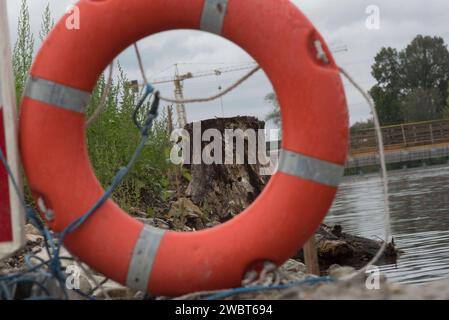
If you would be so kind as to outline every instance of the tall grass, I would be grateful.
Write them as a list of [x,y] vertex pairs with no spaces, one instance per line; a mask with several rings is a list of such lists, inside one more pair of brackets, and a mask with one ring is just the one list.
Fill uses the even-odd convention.
[[[120,167],[126,165],[140,140],[140,134],[132,120],[133,110],[139,96],[127,85],[129,81],[123,68],[118,64],[119,73],[115,78],[107,98],[104,110],[100,116],[89,128],[86,135],[90,159],[98,179],[105,186],[109,185]],[[165,115],[163,113],[155,123],[150,140],[133,169],[113,195],[114,200],[125,210],[135,207],[150,212],[152,203],[156,202],[163,198],[169,186],[167,173],[174,168],[168,160],[170,148],[169,134]],[[35,36],[31,33],[30,22],[30,17],[26,0],[22,0],[22,4],[18,24],[18,38],[14,47],[14,68],[18,100],[22,96],[34,54],[35,44]],[[92,114],[98,104],[106,86],[105,76],[102,76],[93,92],[92,97],[87,109],[87,115]],[[41,28],[38,40],[42,43],[54,23],[48,5],[42,16]],[[147,104],[142,112],[146,111],[149,105]]]
[[21,8],[17,25],[18,37],[14,46],[13,55],[13,67],[15,78],[15,84],[18,103],[20,102],[27,79],[28,73],[32,63],[35,42],[34,40],[34,36],[31,32],[30,21],[30,17],[27,2],[26,0],[22,0]]

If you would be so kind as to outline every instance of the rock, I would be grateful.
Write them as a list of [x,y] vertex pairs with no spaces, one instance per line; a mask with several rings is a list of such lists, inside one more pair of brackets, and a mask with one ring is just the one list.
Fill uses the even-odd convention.
[[279,270],[283,278],[281,281],[284,285],[285,284],[305,279],[306,277],[306,266],[302,263],[298,261],[291,259],[285,263],[281,266]]
[[184,216],[185,217],[198,218],[203,216],[203,213],[199,207],[193,203],[190,199],[186,198],[181,198],[177,200],[177,201],[173,203],[169,212],[168,215],[169,218]]
[[26,237],[27,245],[34,246],[42,245],[44,241],[44,237],[40,235],[30,234],[26,234]]
[[205,217],[203,211],[188,198],[181,198],[176,201],[172,203],[171,208],[167,215],[167,216],[174,224],[177,229],[185,230],[185,227],[188,227],[189,231],[192,229],[203,229],[204,225],[203,221]]
[[343,267],[336,267],[336,265],[334,265],[329,268],[328,270],[328,274],[333,278],[339,279],[342,278],[346,277],[352,274],[356,271],[355,268],[347,266]]
[[24,228],[25,234],[30,235],[34,235],[41,236],[41,234],[38,229],[31,224],[26,224]]
[[27,246],[31,247],[42,246],[44,243],[44,237],[40,234],[39,230],[32,225],[33,224],[26,224],[24,228],[26,241],[27,241]]
[[154,227],[167,230],[170,229],[170,225],[168,223],[161,219],[155,218],[138,218],[136,219],[147,225],[150,225]]
[[298,261],[291,259],[285,263],[285,264],[280,267],[281,271],[283,271],[289,273],[305,273],[308,271],[307,270],[306,266],[302,263]]
[[212,228],[218,225],[220,225],[220,222],[216,221],[213,221],[206,223],[206,228]]
[[[109,279],[102,287],[101,289],[97,289],[94,293],[95,297],[100,300],[110,300],[108,299],[117,300],[125,300],[136,299],[139,297],[138,293],[140,292],[128,288],[117,283]],[[101,278],[97,278],[98,283],[102,281]]]
[[87,277],[88,276],[86,276],[82,274],[80,277],[80,290],[85,293],[89,293],[94,288],[90,283]]
[[327,274],[329,274],[333,271],[342,267],[338,264],[332,264],[327,270]]

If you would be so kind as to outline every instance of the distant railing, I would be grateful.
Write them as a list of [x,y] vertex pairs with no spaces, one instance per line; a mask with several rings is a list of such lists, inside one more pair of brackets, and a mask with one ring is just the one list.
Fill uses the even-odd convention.
[[[449,119],[442,120],[439,120],[405,124],[382,127],[382,134],[385,146],[385,150],[394,150],[427,145],[431,145],[449,142]],[[355,155],[365,153],[375,152],[377,149],[377,141],[375,131],[372,127],[372,129],[351,130],[350,141],[350,154]]]

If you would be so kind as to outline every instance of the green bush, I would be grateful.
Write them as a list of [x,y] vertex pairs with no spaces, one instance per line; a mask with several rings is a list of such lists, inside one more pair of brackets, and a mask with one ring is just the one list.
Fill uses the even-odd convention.
[[[99,181],[105,186],[111,182],[118,168],[126,164],[130,158],[141,138],[140,134],[132,120],[132,115],[139,96],[133,93],[131,88],[127,86],[128,80],[124,71],[119,65],[120,75],[111,88],[103,114],[88,128],[87,137],[89,155]],[[150,139],[133,169],[114,194],[114,199],[125,209],[135,206],[146,206],[145,200],[162,197],[169,184],[165,174],[173,167],[167,158],[171,147],[165,114],[161,113],[154,125]],[[92,113],[97,106],[105,86],[105,80],[103,76],[93,93],[92,99],[88,109],[88,114]],[[141,112],[142,118],[149,107],[148,102]]]

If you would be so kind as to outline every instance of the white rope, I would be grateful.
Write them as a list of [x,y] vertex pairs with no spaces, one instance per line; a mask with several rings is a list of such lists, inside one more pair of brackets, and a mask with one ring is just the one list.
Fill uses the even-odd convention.
[[385,158],[383,138],[379,120],[375,105],[368,93],[364,91],[361,87],[341,66],[339,69],[342,75],[360,92],[367,102],[371,110],[373,116],[375,129],[378,143],[378,148],[381,168],[384,202],[384,217],[385,239],[382,244],[377,253],[363,268],[351,274],[340,279],[343,281],[348,281],[362,274],[365,274],[369,267],[373,266],[383,254],[388,245],[391,232],[390,231],[390,219],[389,196],[388,177]]
[[143,61],[137,43],[134,43],[134,47],[138,63],[141,74],[145,84],[148,85],[148,83],[149,83],[147,78],[146,75],[144,68]]
[[87,128],[95,122],[103,111],[106,105],[106,102],[109,95],[110,90],[112,86],[113,76],[114,61],[110,64],[109,68],[109,72],[108,79],[105,86],[101,96],[100,101],[97,107],[93,113],[90,117],[86,122],[85,126]]
[[223,91],[215,95],[209,97],[203,98],[186,99],[180,100],[173,99],[160,96],[160,100],[170,103],[178,104],[201,103],[209,102],[220,98],[227,94],[235,89],[248,79],[258,71],[261,69],[260,66],[257,66],[254,68],[248,73],[238,80],[232,85]]

